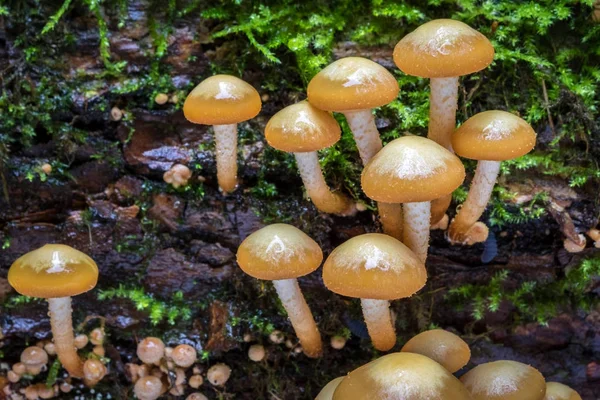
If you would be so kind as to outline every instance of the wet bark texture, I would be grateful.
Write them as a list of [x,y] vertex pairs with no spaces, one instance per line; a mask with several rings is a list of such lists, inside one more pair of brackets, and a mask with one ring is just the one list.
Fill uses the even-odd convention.
[[[128,109],[126,99],[112,98],[108,101],[134,115],[133,136],[122,122],[111,121],[109,112],[88,114],[85,99],[74,94],[74,109],[64,110],[77,128],[87,131],[87,143],[65,152],[51,137],[37,139],[32,147],[13,146],[3,171],[9,196],[0,196],[0,243],[11,243],[0,251],[0,299],[14,296],[5,279],[9,266],[17,257],[46,243],[65,243],[89,254],[100,267],[100,281],[95,291],[74,298],[74,324],[94,315],[105,318],[109,341],[110,373],[98,390],[109,390],[116,396],[131,393],[123,365],[135,356],[136,341],[149,334],[162,337],[167,344],[187,343],[212,353],[206,366],[222,360],[233,368],[233,375],[223,391],[239,398],[265,398],[270,391],[285,399],[312,398],[329,379],[344,374],[374,357],[360,318],[359,301],[342,298],[325,290],[318,272],[298,280],[326,341],[345,327],[354,334],[341,352],[326,346],[322,361],[314,361],[283,346],[271,344],[250,323],[234,324],[235,319],[246,321],[257,314],[294,339],[292,327],[279,310],[274,290],[244,275],[235,264],[235,252],[241,240],[266,223],[258,214],[269,205],[247,190],[256,184],[266,145],[261,134],[241,142],[238,152],[240,187],[227,197],[218,192],[211,129],[189,123],[171,106]],[[515,322],[512,305],[503,303],[499,310],[475,322],[468,309],[458,310],[445,299],[448,289],[469,283],[485,283],[501,269],[511,271],[505,286],[512,289],[524,281],[551,282],[564,276],[565,271],[597,251],[591,247],[576,256],[566,253],[562,245],[563,236],[583,232],[597,224],[594,188],[572,189],[561,179],[551,179],[533,172],[500,182],[525,197],[547,190],[552,201],[565,208],[533,222],[494,230],[498,244],[498,255],[487,265],[481,261],[483,245],[470,247],[450,246],[441,231],[433,231],[427,266],[430,278],[426,288],[412,300],[392,302],[400,343],[432,323],[459,333],[474,349],[470,366],[498,359],[514,359],[534,365],[550,380],[563,382],[578,390],[585,400],[600,397],[600,313],[565,309],[547,325]],[[380,229],[369,210],[346,219],[320,213],[303,196],[300,179],[297,175],[272,172],[267,178],[280,189],[276,202],[286,219],[318,241],[326,254],[351,236]],[[201,20],[193,20],[176,27],[169,40],[168,54],[164,61],[172,66],[172,80],[180,87],[210,74],[209,61],[225,50],[193,38],[204,29]],[[51,336],[46,303],[35,302],[0,308],[0,321],[3,361],[13,364],[27,344]],[[120,285],[142,288],[159,299],[167,299],[180,290],[186,303],[194,307],[189,321],[152,326],[147,315],[127,299],[97,300],[98,291]],[[140,2],[130,8],[126,28],[110,31],[111,52],[116,59],[128,61],[128,69],[146,68],[145,44],[148,39],[146,4]],[[80,26],[73,51],[61,55],[64,79],[70,79],[78,71],[92,76],[100,71],[96,27],[82,16],[72,22]],[[162,182],[162,174],[176,163],[187,164],[194,172],[191,188],[204,187],[204,197],[194,190],[174,190]],[[22,168],[57,159],[68,165],[68,177],[52,173],[47,181],[27,179]],[[252,329],[258,340],[268,345],[268,364],[249,362],[241,335]],[[0,66],[16,63],[21,56],[13,44],[15,34],[5,27],[1,33]],[[239,128],[261,133],[269,116],[285,105],[277,98],[267,101],[260,116]],[[244,78],[260,89],[261,68],[248,66]],[[100,97],[113,84],[98,77]],[[211,399],[217,395],[206,382],[203,391]],[[198,57],[192,68],[182,61],[191,55]],[[346,48],[343,55],[361,55],[357,48]],[[370,50],[365,56],[380,52],[389,56],[391,49]],[[586,290],[597,293],[597,285]]]

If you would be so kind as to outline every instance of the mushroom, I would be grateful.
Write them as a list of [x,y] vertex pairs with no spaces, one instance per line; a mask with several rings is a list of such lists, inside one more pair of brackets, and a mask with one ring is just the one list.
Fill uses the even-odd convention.
[[586,249],[587,242],[584,235],[582,234],[578,234],[577,236],[579,240],[578,242],[574,242],[569,238],[565,238],[563,241],[563,246],[566,251],[570,253],[577,253],[581,252]]
[[210,383],[214,386],[223,386],[229,380],[231,373],[231,368],[225,364],[221,363],[211,366],[207,372],[207,378]]
[[320,356],[322,349],[322,343],[320,335],[311,312],[301,292],[296,278],[309,274],[318,268],[322,261],[323,257],[321,249],[317,243],[299,229],[287,224],[272,224],[258,230],[247,237],[240,245],[237,252],[237,261],[242,270],[249,275],[257,279],[272,280],[276,291],[307,356],[314,358]]
[[191,366],[196,362],[197,356],[196,350],[192,346],[185,344],[180,344],[174,348],[172,352],[171,357],[175,364],[180,367],[187,368]]
[[471,394],[473,400],[543,400],[546,392],[546,384],[544,378],[541,373],[531,366],[516,361],[502,360],[478,365],[460,378],[461,381]]
[[155,103],[159,105],[163,105],[168,101],[169,97],[167,94],[163,93],[158,93],[155,97],[154,99]]
[[343,376],[334,379],[327,383],[319,393],[315,399],[316,400],[331,400],[333,399],[333,395],[335,391],[341,382],[344,378]]
[[[462,22],[448,19],[439,19],[425,23],[399,41],[394,50],[393,57],[395,63],[400,70],[406,74],[430,79],[430,107],[428,137],[452,152],[451,135],[456,126],[456,112],[458,100],[458,80],[459,76],[475,73],[485,68],[494,60],[494,48],[488,39],[483,35]],[[434,201],[432,207],[432,224],[437,223],[444,215],[451,201],[451,196],[445,196]]]
[[495,110],[480,113],[470,118],[452,134],[452,145],[457,155],[471,159],[478,160],[477,168],[466,200],[450,224],[449,231],[449,242],[470,245],[479,241],[485,241],[487,237],[474,237],[470,231],[483,213],[488,203],[500,169],[500,161],[516,158],[526,154],[534,148],[536,140],[536,134],[529,124],[522,119],[508,112]]
[[50,322],[57,354],[61,363],[72,377],[83,378],[83,362],[79,357],[75,348],[72,321],[71,297],[89,291],[95,287],[98,277],[98,269],[96,263],[87,255],[66,245],[56,244],[48,244],[24,255],[13,263],[8,273],[8,280],[11,286],[19,293],[26,296],[46,298],[49,306]]
[[392,353],[379,358],[350,372],[340,383],[334,393],[332,400],[365,399],[402,399],[411,400],[430,399],[461,400],[470,399],[469,394],[460,381],[439,364],[423,355],[410,353]]
[[[318,73],[310,82],[307,89],[308,101],[317,108],[328,111],[339,112],[344,114],[353,134],[363,165],[367,164],[382,147],[382,143],[373,116],[372,109],[387,104],[397,98],[399,90],[398,83],[392,74],[379,64],[365,58],[357,57],[348,57],[337,60]],[[402,233],[402,208],[398,205],[378,203],[380,218],[385,233],[395,237],[400,240]]]
[[217,171],[219,185],[224,193],[233,191],[237,185],[237,124],[255,117],[261,111],[261,102],[259,94],[251,85],[236,77],[228,75],[215,75],[204,80],[191,91],[184,102],[183,110],[185,118],[191,122],[197,124],[212,125],[215,135]]
[[[24,367],[27,373],[33,375],[38,375],[41,371],[48,363],[48,354],[42,349],[36,346],[32,346],[25,349],[20,356],[20,360]],[[13,370],[18,371],[13,368]]]
[[78,334],[80,335],[75,336],[74,340],[74,344],[77,349],[81,349],[85,347],[86,347],[89,342],[89,339],[87,335],[83,334]]
[[546,392],[544,400],[582,400],[581,396],[574,390],[568,386],[557,382],[546,382]]
[[593,228],[586,232],[586,233],[594,242],[594,247],[599,248],[600,248],[600,230],[596,229],[597,228]]
[[192,175],[192,173],[188,167],[184,165],[180,164],[174,164],[168,171],[163,174],[163,179],[165,183],[171,184],[174,188],[178,188],[181,186],[187,186],[188,182]]
[[452,153],[432,140],[415,136],[405,136],[388,143],[366,166],[362,174],[361,180],[363,191],[369,198],[388,203],[404,203],[404,217],[403,242],[425,263],[429,241],[430,217],[430,201],[452,193],[455,189],[461,185],[465,176],[465,170],[461,161]]
[[405,352],[416,353],[426,356],[439,363],[451,373],[455,373],[463,367],[469,362],[471,354],[468,344],[458,336],[445,330],[439,329],[435,329],[423,332],[415,336],[406,343],[400,351]]
[[332,336],[330,340],[330,346],[334,349],[336,350],[340,350],[344,348],[346,344],[347,340],[344,336],[336,335],[337,336]]
[[204,394],[197,392],[193,393],[192,393],[186,397],[186,400],[208,400],[208,399]]
[[84,381],[85,385],[89,387],[93,387],[103,379],[107,372],[106,366],[99,360],[90,359],[85,361],[83,368],[84,376]]
[[154,400],[158,399],[161,395],[165,393],[167,388],[163,383],[159,377],[153,376],[144,376],[139,379],[135,384],[134,388],[134,392],[136,396],[139,400]]
[[137,356],[143,363],[147,364],[151,364],[158,365],[164,356],[165,354],[165,346],[162,340],[158,338],[154,337],[147,337],[138,343],[137,350]]
[[336,248],[325,261],[323,269],[323,280],[326,287],[333,292],[346,296],[360,298],[364,317],[369,334],[376,349],[386,351],[392,348],[396,342],[396,336],[389,309],[389,300],[410,297],[424,286],[427,278],[427,274],[424,265],[412,251],[398,240],[390,236],[376,233],[368,233],[352,238]]
[[204,380],[202,376],[200,375],[192,375],[189,380],[189,384],[191,388],[197,389],[201,386],[202,386]]
[[277,150],[293,153],[303,182],[312,201],[318,209],[324,212],[345,215],[351,215],[357,212],[354,202],[343,194],[331,192],[324,179],[319,163],[317,151],[332,146],[340,139],[341,130],[339,125],[332,115],[313,106],[305,100],[296,104],[286,107],[274,115],[267,124],[265,130],[265,137],[268,143]]
[[259,362],[263,360],[265,356],[265,350],[264,346],[259,344],[251,345],[248,351],[248,356],[250,360],[255,362]]

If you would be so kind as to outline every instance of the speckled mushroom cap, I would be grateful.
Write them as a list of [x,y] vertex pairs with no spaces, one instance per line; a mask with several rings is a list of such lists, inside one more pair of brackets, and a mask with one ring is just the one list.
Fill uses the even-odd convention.
[[451,373],[458,371],[469,362],[471,354],[469,346],[458,336],[452,333],[442,329],[435,329],[420,333],[409,340],[400,351],[420,354],[430,358],[440,364]]
[[373,200],[390,203],[424,202],[439,198],[452,193],[465,179],[465,169],[460,159],[443,147],[429,139],[415,136],[405,136],[388,143],[365,167],[362,174],[361,182],[364,193]]
[[470,392],[473,400],[543,400],[546,392],[546,384],[544,378],[541,373],[531,366],[518,362],[505,360],[486,363],[479,365],[461,377],[461,381]]
[[488,39],[482,34],[462,22],[448,19],[437,19],[424,24],[401,39],[394,49],[393,58],[396,64],[405,74],[427,78],[453,77],[470,74],[484,69],[492,62],[494,55],[494,48]]
[[351,238],[333,250],[325,262],[323,268],[323,278],[325,286],[330,290],[341,295],[358,298],[389,300],[410,297],[424,286],[427,279],[427,273],[424,265],[412,251],[397,239],[387,235],[376,233],[368,233]]
[[184,116],[192,123],[210,125],[222,125],[239,123],[255,117],[260,112],[262,104],[259,94],[251,85],[236,77],[228,75],[215,75],[206,79],[199,84],[188,94],[183,107]]
[[375,108],[389,103],[398,96],[399,86],[393,75],[382,66],[368,59],[359,57],[346,57],[332,63],[319,72],[310,82],[307,89],[308,101],[316,107],[323,110],[340,112]]
[[237,261],[242,270],[249,275],[258,279],[271,280],[291,279],[306,275],[317,269],[321,263],[323,258],[322,250],[316,242],[303,232],[289,224],[272,224],[258,230],[247,237],[240,245],[237,252]]
[[296,104],[291,105],[281,110],[272,117],[267,124],[265,130],[265,136],[268,143],[277,150],[288,152],[311,152],[332,146],[340,139],[341,133],[341,128],[333,116],[329,113],[313,106],[305,100]]
[[338,377],[329,382],[326,386],[324,386],[315,399],[316,400],[332,400],[334,392],[344,378],[345,377]]
[[12,265],[8,274],[8,280],[11,286],[22,295],[45,298],[54,298],[74,296],[89,291],[95,287],[98,279],[98,269],[96,263],[87,255],[66,245],[58,244],[48,244],[18,258]]
[[574,390],[568,386],[557,382],[546,382],[546,392],[544,400],[582,400],[581,396]]
[[392,353],[377,359],[349,373],[339,385],[334,393],[333,400],[395,399],[410,400],[470,400],[469,394],[460,381],[439,364],[432,360],[422,355],[410,353]]
[[527,122],[513,114],[503,111],[494,110],[479,113],[470,118],[453,133],[451,138],[453,149],[459,156],[476,160],[501,161],[517,158],[528,153],[534,148],[536,141],[536,133]]

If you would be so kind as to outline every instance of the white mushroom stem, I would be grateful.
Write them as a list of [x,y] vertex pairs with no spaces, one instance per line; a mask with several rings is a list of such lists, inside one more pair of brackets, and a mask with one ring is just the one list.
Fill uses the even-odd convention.
[[396,337],[395,330],[392,324],[391,316],[389,308],[389,301],[385,300],[367,299],[361,299],[363,314],[368,331],[374,346],[377,350],[384,351],[390,350],[396,343]]
[[351,199],[339,193],[332,193],[325,181],[323,175],[316,152],[307,152],[305,153],[294,153],[297,164],[302,180],[310,198],[317,208],[323,212],[344,215],[352,215],[356,213],[356,205]]
[[452,152],[451,139],[451,133],[455,130],[456,122],[456,115],[458,92],[458,77],[450,77],[448,78],[431,78],[430,83],[430,108],[428,138],[434,141]]
[[403,243],[415,253],[424,264],[426,260],[429,243],[430,221],[430,202],[416,202],[412,203],[404,203],[404,222]]
[[273,284],[283,305],[286,310],[291,323],[302,346],[304,353],[309,357],[315,358],[320,356],[322,352],[322,344],[321,337],[311,312],[303,296],[296,279],[286,279],[284,280],[274,280]]
[[384,233],[401,241],[403,237],[403,219],[402,221],[403,213],[401,204],[387,203],[379,202],[377,203],[380,220],[381,221]]
[[[470,244],[475,243],[469,232],[482,215],[490,199],[500,168],[500,161],[483,161],[478,161],[477,169],[466,200],[461,206],[457,214],[450,224],[449,231],[449,240],[453,243]],[[476,241],[485,241],[486,238],[482,237]]]
[[61,298],[49,298],[48,301],[51,327],[56,353],[62,365],[69,373],[72,377],[83,378],[83,362],[78,356],[74,342],[74,337],[72,325],[72,318],[71,297],[63,297]]
[[229,124],[227,125],[214,125],[213,127],[215,138],[215,148],[217,168],[217,175],[219,187],[226,193],[232,192],[236,188],[237,184],[237,124]]

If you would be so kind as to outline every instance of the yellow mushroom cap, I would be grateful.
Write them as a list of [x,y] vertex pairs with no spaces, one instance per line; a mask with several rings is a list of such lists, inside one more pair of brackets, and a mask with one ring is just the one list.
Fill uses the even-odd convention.
[[48,244],[18,258],[12,265],[8,273],[8,280],[11,286],[22,295],[45,298],[56,298],[74,296],[89,291],[95,287],[98,279],[98,269],[96,263],[87,255],[66,245],[58,244]]
[[307,89],[308,101],[319,109],[338,112],[376,108],[389,103],[397,97],[399,90],[398,83],[392,74],[379,64],[365,58],[357,57],[346,57],[332,63],[319,72],[310,82]]
[[289,224],[272,224],[258,230],[247,237],[240,245],[237,252],[237,262],[245,273],[258,279],[271,280],[291,279],[306,275],[317,269],[321,263],[323,258],[322,250],[316,242],[303,232]]
[[557,382],[547,382],[546,387],[546,392],[544,400],[582,400],[581,396],[574,390],[568,386]]
[[458,371],[469,362],[471,354],[469,346],[458,336],[452,333],[442,329],[436,329],[423,332],[415,336],[406,343],[400,351],[405,352],[416,353],[426,356],[439,363],[451,373]]
[[192,123],[210,125],[219,125],[236,124],[255,117],[260,112],[262,105],[258,92],[251,85],[236,77],[228,75],[215,75],[206,79],[199,84],[188,94],[183,107],[184,116]]
[[296,104],[288,106],[277,113],[270,119],[265,128],[265,137],[268,143],[277,150],[288,152],[311,152],[332,146],[340,139],[341,133],[341,128],[333,116],[329,113],[313,106],[305,100]]
[[349,373],[341,382],[334,393],[333,400],[391,399],[414,400],[438,399],[442,400],[465,400],[470,399],[469,394],[460,381],[439,364],[432,360],[422,355],[410,353],[392,353],[371,362]]
[[345,377],[339,377],[332,380],[324,386],[315,399],[316,400],[331,400],[333,399],[333,395],[335,391],[341,382],[344,378]]
[[351,238],[333,250],[325,262],[323,269],[323,278],[325,286],[330,290],[341,295],[358,298],[389,300],[410,297],[424,286],[427,279],[427,273],[424,265],[412,251],[398,240],[390,236],[376,233],[368,233]]
[[513,114],[503,111],[494,110],[479,113],[470,118],[453,133],[451,138],[454,151],[461,157],[477,160],[500,161],[513,159],[527,154],[534,148],[536,141],[536,133],[527,122]]
[[423,24],[400,40],[394,49],[393,58],[396,64],[405,74],[427,78],[452,77],[470,74],[485,69],[494,59],[494,48],[488,39],[482,34],[462,22],[448,19],[437,19]]
[[543,400],[546,390],[546,383],[541,373],[531,366],[516,361],[503,360],[482,364],[476,367],[461,377],[461,381],[470,392],[473,400]]
[[443,147],[429,139],[415,136],[406,136],[394,140],[383,147],[365,167],[362,174],[361,181],[363,190],[368,197],[374,200],[389,203],[401,203],[430,201],[452,193],[465,179],[465,169],[460,159]]

